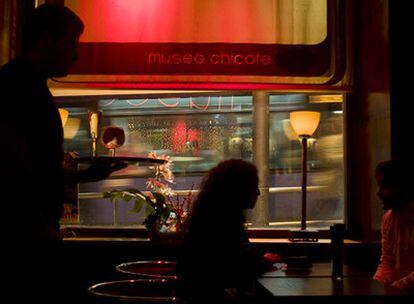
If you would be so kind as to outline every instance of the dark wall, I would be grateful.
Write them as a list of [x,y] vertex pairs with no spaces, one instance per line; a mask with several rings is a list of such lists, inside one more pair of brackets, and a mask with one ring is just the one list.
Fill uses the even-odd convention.
[[0,66],[16,56],[21,52],[24,26],[27,15],[31,13],[34,8],[35,2],[34,0],[0,0]]
[[390,114],[390,84],[388,12],[388,1],[376,0],[354,1],[353,32],[353,55],[355,59],[354,70],[355,86],[354,93],[348,96],[346,104],[346,133],[347,191],[347,210],[348,228],[353,238],[364,239],[379,238],[379,229],[382,212],[376,193],[375,168],[378,162],[388,159],[390,155],[391,137]]
[[414,102],[409,85],[413,78],[414,71],[413,68],[413,56],[414,56],[412,44],[413,36],[413,31],[411,2],[399,1],[389,1],[389,18],[390,46],[391,104],[392,147],[392,153],[393,157],[400,156],[405,156],[412,157],[411,148],[411,141],[410,139],[413,135],[414,128],[411,123],[414,111]]

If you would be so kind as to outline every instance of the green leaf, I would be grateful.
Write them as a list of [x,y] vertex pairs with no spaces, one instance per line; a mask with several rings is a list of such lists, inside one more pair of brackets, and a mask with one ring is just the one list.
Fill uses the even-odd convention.
[[128,188],[130,189],[125,189],[121,191],[123,192],[127,192],[132,194],[143,193],[137,189],[133,188]]
[[161,211],[160,214],[163,219],[166,220],[169,218],[171,212],[171,208],[169,206],[165,206]]
[[147,205],[145,211],[145,216],[147,217],[156,213],[156,211],[151,205]]
[[104,197],[109,198],[109,201],[112,203],[118,199],[118,192],[117,190],[113,190],[109,192],[105,192],[104,194]]
[[127,202],[132,200],[132,199],[136,197],[136,196],[128,192],[123,191],[122,194],[122,199]]
[[143,223],[146,227],[148,231],[155,230],[159,230],[161,223],[159,216],[156,214],[151,214],[147,216]]
[[115,203],[113,202],[117,199],[113,196],[110,196],[109,199],[110,202],[113,203]]
[[137,198],[135,201],[133,208],[130,210],[131,212],[138,213],[140,212],[145,202],[146,201],[140,198]]
[[145,200],[147,198],[140,190],[136,189],[127,189],[122,192],[124,192],[128,193],[134,197],[136,197],[134,198],[140,197],[140,198]]
[[111,203],[117,200],[130,201],[139,197],[140,199],[145,200],[146,200],[146,196],[140,191],[137,189],[127,189],[123,190],[114,190],[107,192],[104,193],[104,197],[109,199]]

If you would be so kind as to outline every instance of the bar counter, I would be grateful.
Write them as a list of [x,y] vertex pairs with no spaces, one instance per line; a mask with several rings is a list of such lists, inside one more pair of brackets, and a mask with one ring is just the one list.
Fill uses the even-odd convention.
[[381,284],[372,278],[369,274],[359,271],[355,268],[344,265],[343,278],[332,278],[331,272],[330,263],[314,263],[310,269],[286,271],[277,270],[268,272],[258,279],[258,283],[257,287],[263,295],[266,303],[287,303],[291,304],[296,303],[365,303],[412,303],[414,294],[396,289],[386,288]]
[[[181,242],[174,240],[150,240],[146,235],[137,235],[136,237],[104,236],[85,236],[78,237],[65,237],[63,241],[70,258],[76,258],[81,267],[97,269],[101,272],[112,272],[115,265],[126,262],[141,260],[175,260],[180,252]],[[250,238],[253,247],[261,253],[272,252],[285,256],[308,256],[313,261],[328,261],[330,258],[330,239],[321,239],[317,242],[292,242],[285,238]],[[380,256],[380,244],[377,242],[364,242],[346,239],[344,242],[344,249],[345,263],[370,274],[374,271]]]

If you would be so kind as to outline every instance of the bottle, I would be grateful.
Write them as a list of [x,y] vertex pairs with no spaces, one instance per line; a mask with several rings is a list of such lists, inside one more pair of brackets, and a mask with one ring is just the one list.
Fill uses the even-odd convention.
[[345,231],[345,224],[335,224],[330,227],[331,241],[331,268],[332,278],[340,281],[343,277],[343,254],[344,248],[343,244]]

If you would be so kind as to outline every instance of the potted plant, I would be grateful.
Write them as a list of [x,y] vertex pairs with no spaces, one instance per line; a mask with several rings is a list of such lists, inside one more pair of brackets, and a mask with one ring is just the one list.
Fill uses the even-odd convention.
[[170,188],[174,182],[174,176],[171,170],[172,166],[172,162],[169,156],[159,156],[154,152],[150,152],[148,157],[167,160],[164,164],[150,167],[154,172],[154,176],[147,179],[146,186],[149,191],[144,192],[136,188],[119,190],[115,189],[104,194],[112,203],[118,200],[129,201],[134,200],[134,205],[131,211],[137,213],[141,212],[142,208],[145,208],[145,213],[146,217],[143,223],[148,231],[151,239],[163,238],[180,235],[183,235],[185,224],[188,217],[189,209],[192,199],[192,188],[185,197],[181,197]]

